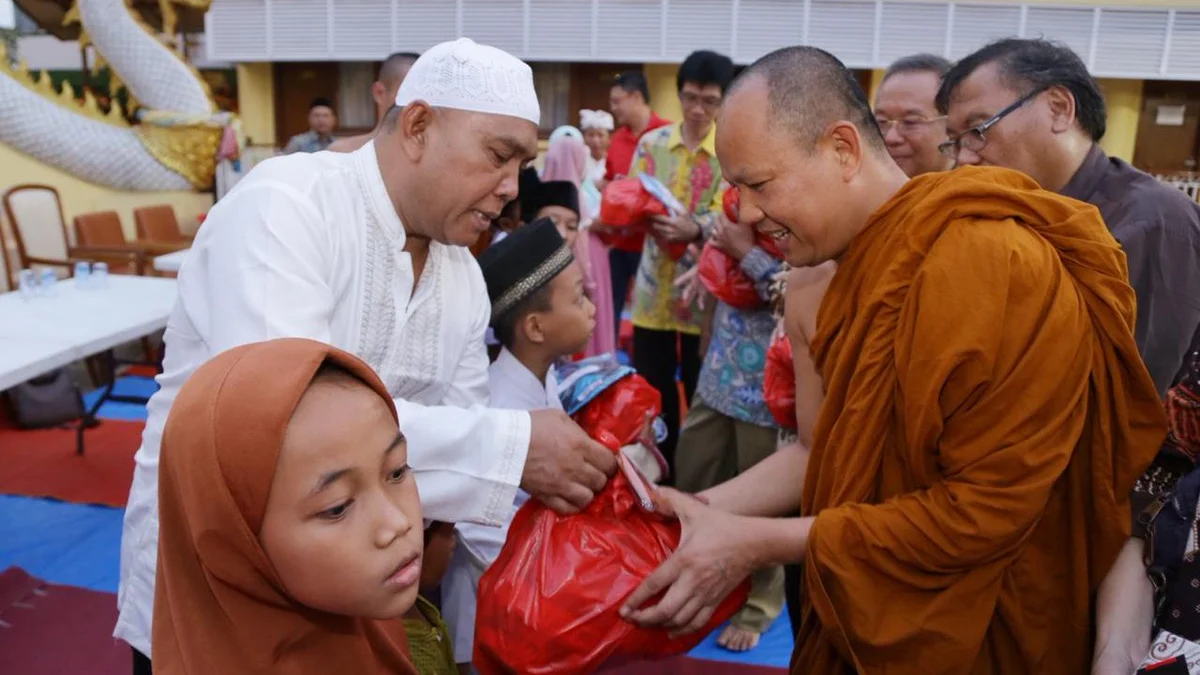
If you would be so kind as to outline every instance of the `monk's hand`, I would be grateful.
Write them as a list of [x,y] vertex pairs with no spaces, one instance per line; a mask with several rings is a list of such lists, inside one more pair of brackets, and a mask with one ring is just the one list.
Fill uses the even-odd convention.
[[716,222],[711,240],[713,244],[733,258],[739,261],[745,257],[755,245],[755,232],[750,226],[732,222],[721,215]]
[[562,411],[552,410],[531,411],[531,429],[529,449],[521,479],[521,488],[560,514],[573,514],[586,507],[617,470],[617,460],[614,453],[591,438]]
[[669,241],[676,242],[690,242],[699,239],[702,234],[701,226],[688,215],[673,215],[667,216],[653,216],[653,223],[654,234]]
[[[755,542],[741,522],[745,519],[711,508],[694,496],[663,487],[656,493],[660,512],[678,517],[683,527],[679,548],[628,597],[620,611],[621,617],[643,627],[662,627],[678,635],[696,632],[706,625],[719,605],[757,566],[754,556]],[[663,597],[654,605],[644,607],[648,600],[665,591]]]

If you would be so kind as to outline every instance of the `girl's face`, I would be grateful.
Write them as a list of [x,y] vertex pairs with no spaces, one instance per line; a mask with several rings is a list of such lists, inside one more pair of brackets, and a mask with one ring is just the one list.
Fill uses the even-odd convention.
[[380,619],[400,617],[414,604],[420,579],[423,542],[422,515],[416,486],[407,463],[407,447],[386,404],[374,391],[348,375],[336,374],[317,378],[303,396],[287,428],[270,491],[259,539],[287,592],[300,604],[322,611],[347,616]]
[[610,135],[608,130],[594,128],[584,131],[584,141],[590,151],[592,157],[597,160],[605,157],[610,143]]

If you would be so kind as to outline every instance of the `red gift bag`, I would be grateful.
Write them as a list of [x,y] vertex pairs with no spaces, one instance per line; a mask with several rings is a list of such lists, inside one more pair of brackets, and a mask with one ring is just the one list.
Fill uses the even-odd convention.
[[[735,186],[730,186],[724,194],[722,201],[723,210],[726,218],[732,222],[739,222],[740,214],[740,190]],[[783,260],[783,254],[775,240],[771,237],[756,231],[756,245],[777,260]]]
[[764,399],[775,420],[783,429],[797,429],[795,381],[792,346],[786,334],[781,331],[768,348],[764,370]]
[[[666,216],[670,213],[665,205],[645,190],[640,180],[636,178],[618,178],[608,183],[603,190],[599,218],[600,222],[615,232],[606,232],[598,235],[606,245],[623,250],[641,250],[629,248],[634,238],[641,239],[652,230],[652,219],[656,216]],[[667,253],[671,259],[677,261],[686,253],[688,244],[684,242],[670,242],[656,237],[657,242]]]
[[640,628],[620,618],[617,612],[628,595],[678,548],[682,529],[678,521],[667,521],[652,512],[652,488],[619,449],[647,433],[647,416],[658,416],[662,397],[636,373],[614,383],[574,416],[587,432],[618,454],[622,469],[580,515],[560,516],[531,499],[516,514],[499,557],[483,575],[478,588],[474,664],[481,675],[584,675],[607,665],[677,655],[688,651],[743,605],[750,589],[746,581],[725,599],[703,631],[671,639],[665,630]]
[[763,304],[751,278],[742,271],[737,261],[710,242],[703,247],[698,264],[698,273],[701,282],[708,292],[721,301],[734,308],[746,310],[753,309]]

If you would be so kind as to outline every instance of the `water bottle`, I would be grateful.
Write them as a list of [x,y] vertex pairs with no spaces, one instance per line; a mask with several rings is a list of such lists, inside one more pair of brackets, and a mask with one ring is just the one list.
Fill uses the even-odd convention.
[[107,263],[101,262],[92,263],[91,272],[91,279],[93,288],[107,288],[108,274],[108,267]]
[[31,269],[22,269],[19,275],[19,292],[22,299],[28,301],[34,298],[38,293],[38,277],[35,271]]
[[86,261],[80,261],[75,263],[74,270],[74,278],[76,289],[84,289],[90,287],[90,278],[91,264]]
[[44,268],[41,273],[41,277],[39,287],[41,294],[48,297],[56,295],[56,291],[57,277],[53,269],[48,268]]

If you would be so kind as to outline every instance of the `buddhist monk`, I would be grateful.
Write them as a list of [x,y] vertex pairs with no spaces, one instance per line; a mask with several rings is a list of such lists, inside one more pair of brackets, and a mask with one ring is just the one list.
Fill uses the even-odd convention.
[[862,90],[837,58],[813,47],[791,47],[771,53],[748,68],[731,89],[718,120],[717,150],[724,174],[742,190],[742,213],[762,231],[782,237],[793,266],[838,265],[819,306],[811,342],[812,362],[824,385],[809,452],[780,452],[699,499],[664,489],[662,509],[683,521],[680,549],[628,598],[621,614],[636,623],[684,633],[702,626],[718,602],[747,574],[764,565],[804,561],[804,597],[791,672],[818,675],[853,673],[1084,673],[1091,660],[1092,595],[1129,534],[1129,490],[1165,436],[1165,420],[1153,382],[1139,357],[1133,335],[1135,304],[1122,253],[1094,207],[1041,190],[1029,177],[1007,169],[971,167],[909,179],[889,156]]

